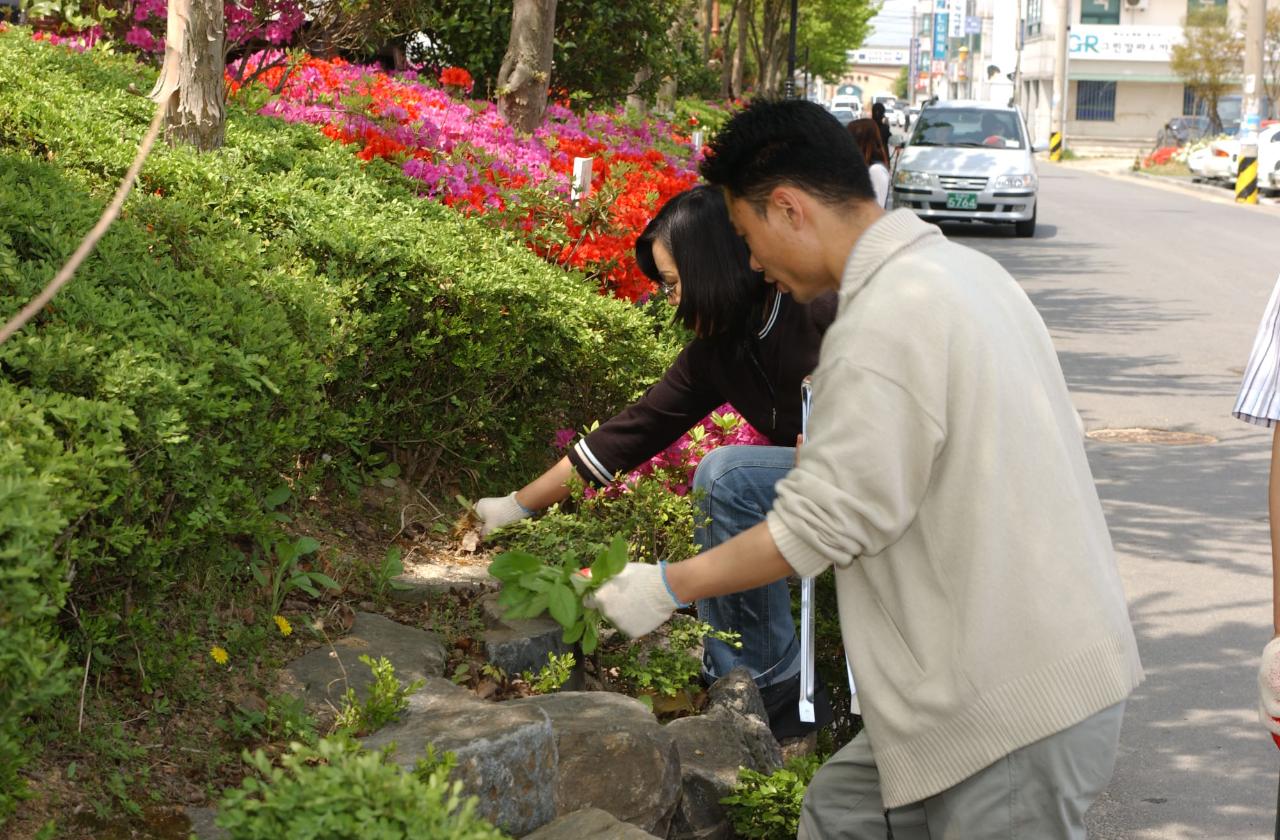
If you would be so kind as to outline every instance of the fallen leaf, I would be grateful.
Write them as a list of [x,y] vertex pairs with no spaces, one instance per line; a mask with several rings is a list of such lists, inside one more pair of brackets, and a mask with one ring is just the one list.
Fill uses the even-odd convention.
[[472,530],[464,533],[461,539],[461,549],[468,553],[473,553],[477,550],[479,543],[479,535],[478,531]]
[[482,700],[487,699],[497,692],[498,686],[494,681],[486,679],[480,682],[474,690],[477,696]]

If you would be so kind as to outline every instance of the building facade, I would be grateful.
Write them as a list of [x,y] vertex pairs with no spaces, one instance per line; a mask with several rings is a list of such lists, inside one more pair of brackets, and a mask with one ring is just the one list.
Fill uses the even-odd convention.
[[[1170,66],[1171,49],[1183,39],[1183,26],[1189,7],[1201,0],[1076,0],[1069,7],[1067,90],[1065,120],[1068,147],[1089,150],[1134,150],[1151,148],[1159,130],[1170,118],[1194,110],[1194,97]],[[944,61],[938,62],[932,36],[940,10],[949,7],[953,16],[956,0],[922,0],[917,4],[919,55],[929,54],[933,61],[917,58],[913,89],[915,98],[970,98],[1007,104],[1015,101],[1022,108],[1034,141],[1048,140],[1052,118],[1058,0],[966,0],[966,24],[981,34],[961,41],[948,32]],[[1233,18],[1242,12],[1232,7]]]

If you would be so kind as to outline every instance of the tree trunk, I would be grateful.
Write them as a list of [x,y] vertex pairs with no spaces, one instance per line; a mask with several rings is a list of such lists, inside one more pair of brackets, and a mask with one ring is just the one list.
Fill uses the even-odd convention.
[[714,0],[704,0],[701,17],[701,59],[704,66],[709,62],[712,30],[713,6]]
[[731,85],[732,95],[736,98],[743,96],[745,67],[747,55],[747,25],[754,13],[753,0],[739,0],[737,16],[737,33],[736,44],[733,55],[732,81]]
[[515,130],[531,134],[542,122],[546,106],[553,52],[556,0],[514,0],[511,31],[509,44],[498,75],[497,88],[499,112]]
[[222,0],[170,0],[167,19],[165,61],[151,98],[166,104],[165,135],[170,144],[190,144],[202,152],[217,149],[223,145],[225,133],[224,78],[224,54],[225,24]]
[[646,66],[637,70],[633,78],[633,88],[626,98],[626,107],[640,116],[645,116],[648,109],[646,99],[640,91],[641,87],[652,77],[652,69]]

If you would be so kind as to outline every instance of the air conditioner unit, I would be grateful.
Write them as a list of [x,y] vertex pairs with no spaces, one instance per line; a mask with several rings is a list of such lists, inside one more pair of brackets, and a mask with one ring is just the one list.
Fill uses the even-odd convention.
[[1145,11],[1148,7],[1148,0],[1123,0],[1123,6],[1127,9],[1137,11]]

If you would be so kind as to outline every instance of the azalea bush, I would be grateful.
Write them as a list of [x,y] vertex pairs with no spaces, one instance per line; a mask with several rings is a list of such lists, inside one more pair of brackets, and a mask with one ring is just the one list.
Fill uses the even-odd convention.
[[[317,126],[330,139],[354,147],[358,159],[389,161],[415,182],[420,195],[482,219],[497,229],[516,232],[532,250],[558,266],[582,271],[603,290],[634,302],[650,295],[655,287],[637,268],[632,253],[636,237],[665,200],[694,185],[701,152],[690,147],[689,132],[662,121],[629,119],[623,111],[577,114],[560,103],[548,106],[545,123],[530,137],[519,136],[502,119],[493,103],[463,99],[472,82],[464,68],[449,67],[433,80],[412,73],[391,74],[374,67],[306,56],[282,64],[279,54],[267,52],[253,58],[247,70],[252,75],[257,64],[274,65],[259,75],[255,85],[278,93],[260,108],[260,114]],[[593,158],[591,195],[580,203],[570,200],[574,158]],[[228,78],[232,95],[255,96],[254,84],[247,91],[236,78]]]

